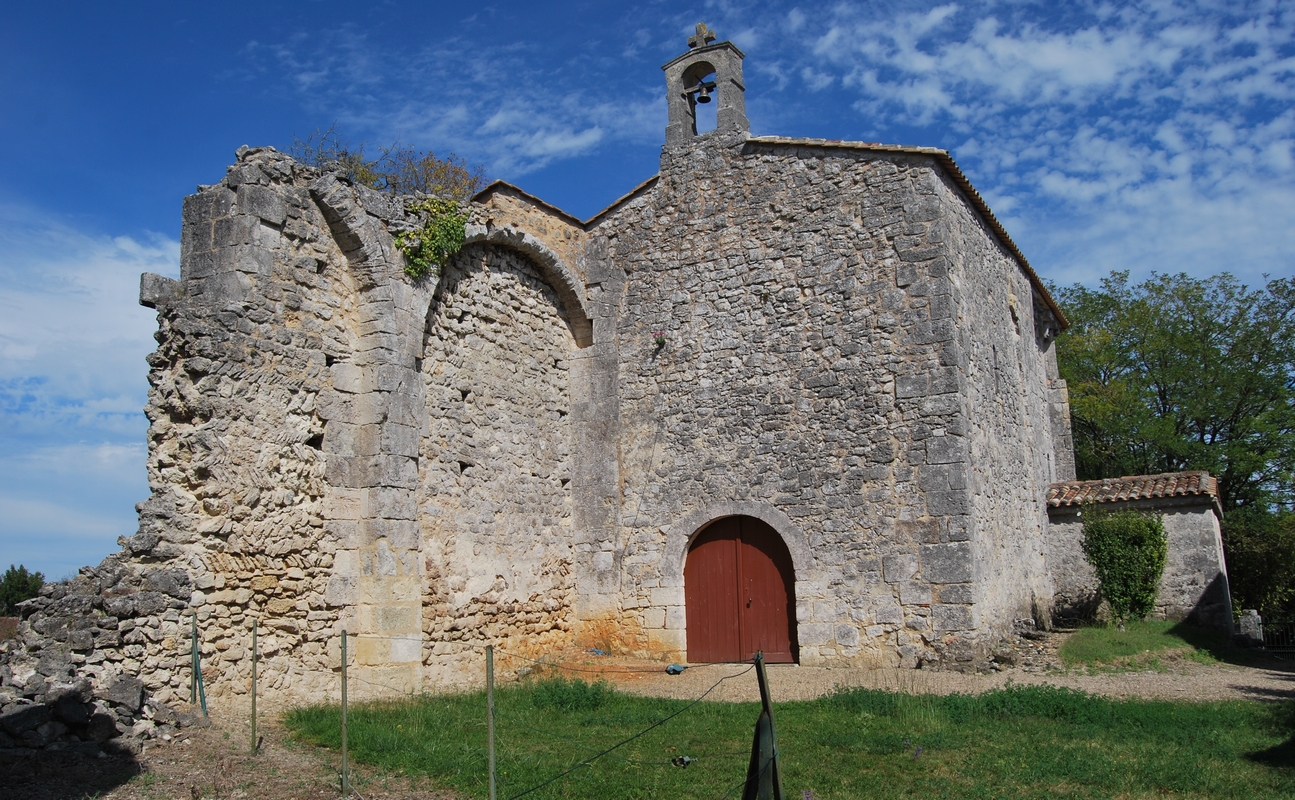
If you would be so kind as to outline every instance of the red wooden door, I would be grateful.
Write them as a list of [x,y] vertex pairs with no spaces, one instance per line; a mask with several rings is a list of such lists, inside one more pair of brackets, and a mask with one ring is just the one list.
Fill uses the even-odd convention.
[[685,564],[685,588],[688,658],[693,663],[748,661],[760,650],[768,663],[788,663],[796,661],[794,575],[788,551],[780,536],[765,523],[750,517],[730,517],[716,521],[694,539]]

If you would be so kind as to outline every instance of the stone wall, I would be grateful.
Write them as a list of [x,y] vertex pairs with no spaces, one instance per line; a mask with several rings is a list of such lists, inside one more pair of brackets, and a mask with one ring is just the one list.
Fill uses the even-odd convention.
[[[1049,413],[1049,365],[1055,363],[1052,335],[1057,326],[1021,267],[965,203],[959,201],[956,188],[945,182],[938,184],[941,234],[945,237],[955,296],[939,306],[948,337],[956,334],[961,393],[927,400],[965,404],[966,430],[949,431],[948,464],[923,467],[921,489],[927,492],[966,488],[968,502],[949,523],[951,530],[966,528],[965,544],[947,546],[956,573],[948,576],[966,583],[944,582],[938,593],[950,603],[959,597],[975,604],[973,617],[961,620],[962,629],[1008,630],[1016,619],[1049,620],[1052,591],[1046,573],[1044,537],[1048,522],[1042,499],[1057,473],[1057,448]],[[949,609],[948,615],[965,614],[966,610]]]
[[428,409],[421,447],[418,503],[426,578],[422,614],[428,644],[427,675],[436,684],[458,681],[480,666],[480,645],[493,642],[528,651],[562,645],[571,629],[574,594],[571,506],[571,428],[568,360],[577,347],[556,293],[524,257],[485,245],[469,245],[445,268],[432,303],[421,364]]
[[[244,693],[248,629],[253,615],[262,619],[266,698],[335,695],[341,629],[353,635],[350,653],[357,697],[476,679],[481,643],[525,636],[528,647],[547,647],[570,637],[572,608],[570,359],[590,330],[582,285],[562,256],[529,234],[474,221],[469,243],[452,264],[423,280],[410,280],[392,235],[413,226],[404,199],[381,195],[300,165],[271,150],[247,150],[223,182],[187,200],[183,276],[178,286],[151,279],[163,321],[153,380],[167,397],[211,393],[210,426],[184,429],[175,413],[153,428],[151,454],[167,469],[154,484],[153,506],[195,484],[171,464],[201,442],[214,479],[161,526],[187,532],[185,556],[201,567],[192,600],[211,650],[212,695]],[[195,353],[207,358],[197,366],[220,379],[192,378]],[[207,438],[218,425],[223,435],[216,446]],[[200,324],[213,317],[225,330]],[[168,328],[169,314],[186,328]]]
[[[179,727],[206,723],[194,713],[178,711],[169,704],[189,697],[175,689],[174,677],[189,678],[188,659],[179,657],[192,642],[184,610],[189,604],[192,588],[187,571],[173,567],[148,568],[132,562],[125,553],[106,558],[99,566],[83,568],[74,579],[44,585],[39,596],[18,605],[23,619],[15,637],[0,641],[0,751],[12,756],[44,747],[86,756],[139,753],[145,739],[175,737]],[[137,675],[147,674],[157,689],[150,692]]]
[[[1158,590],[1154,617],[1174,621],[1186,621],[1232,633],[1233,617],[1217,507],[1213,498],[1206,496],[1100,503],[1104,510],[1132,509],[1161,514],[1168,541],[1168,551],[1165,568]],[[1099,600],[1095,575],[1082,550],[1083,535],[1081,509],[1076,506],[1049,509],[1051,521],[1047,541],[1048,568],[1054,583],[1056,612],[1068,618],[1089,618],[1096,612]]]
[[[179,285],[154,280],[141,299],[159,309],[158,351],[151,355],[148,470],[153,494],[142,507],[140,532],[125,544],[136,561],[175,563],[193,579],[189,608],[197,614],[213,699],[248,692],[250,628],[253,615],[267,621],[261,641],[266,696],[330,686],[332,669],[327,652],[338,610],[325,599],[335,549],[323,527],[324,461],[319,396],[328,384],[327,360],[349,347],[343,320],[354,290],[345,272],[346,262],[306,189],[300,187],[302,168],[272,151],[243,151],[223,182],[186,199],[182,235],[182,273]],[[139,673],[154,690],[187,684],[187,671],[153,670],[143,663]],[[158,659],[175,657],[163,638]]]
[[[1022,593],[977,593],[973,573],[968,417],[993,407],[992,391],[967,401],[964,351],[979,327],[957,340],[956,324],[1007,324],[1007,295],[1020,292],[1026,343],[1012,354],[1019,381],[1044,375],[1043,354],[1033,341],[1030,285],[973,219],[930,157],[711,134],[664,153],[661,177],[650,189],[599,219],[591,231],[590,277],[606,264],[601,290],[621,293],[613,310],[620,367],[618,390],[622,489],[619,575],[625,614],[658,652],[677,653],[684,647],[682,568],[662,558],[679,552],[697,527],[676,525],[714,503],[741,503],[785,520],[784,539],[805,538],[811,556],[797,565],[797,616],[803,662],[837,659],[883,664],[936,660],[953,639],[988,635],[975,617],[975,603],[993,602],[992,621],[1008,630]],[[1014,574],[1040,583],[1045,474],[1011,489],[982,485],[984,511],[1005,505],[1016,515],[996,531],[983,530],[985,550],[1000,549],[1023,519],[1034,558]],[[1018,472],[1048,461],[1052,445],[1043,399],[1017,387],[1013,420],[1027,418],[1036,430],[1016,432],[1005,418],[997,423],[995,453],[1008,462],[1019,449],[1031,454]],[[1002,295],[1001,319],[959,319],[950,277],[953,227],[974,246],[956,265]]]

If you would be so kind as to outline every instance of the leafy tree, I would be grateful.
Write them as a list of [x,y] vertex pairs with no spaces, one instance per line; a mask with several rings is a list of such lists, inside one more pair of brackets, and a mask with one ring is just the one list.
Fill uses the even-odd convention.
[[1101,596],[1109,602],[1113,614],[1121,624],[1128,619],[1142,619],[1153,611],[1167,556],[1167,539],[1161,517],[1131,510],[1104,512],[1093,506],[1083,509],[1083,552],[1095,571]]
[[1073,325],[1057,339],[1060,374],[1069,383],[1077,469],[1080,479],[1203,469],[1218,477],[1221,503],[1226,512],[1246,506],[1291,505],[1295,454],[1295,285],[1290,279],[1269,280],[1261,290],[1250,290],[1227,273],[1205,279],[1156,274],[1142,284],[1130,285],[1128,272],[1113,272],[1097,290],[1078,285],[1056,291]]
[[1258,508],[1243,508],[1225,517],[1223,528],[1228,573],[1235,611],[1256,608],[1265,619],[1295,619],[1295,513],[1274,513]]
[[469,167],[465,161],[452,153],[445,158],[398,143],[379,148],[376,157],[366,153],[364,143],[354,145],[339,135],[334,126],[324,130],[318,130],[306,139],[296,138],[288,153],[299,161],[313,166],[340,165],[353,180],[376,190],[400,194],[424,193],[446,199],[467,200],[485,185],[484,168],[479,165]]
[[18,603],[37,596],[44,582],[44,576],[39,572],[29,573],[24,566],[15,567],[11,565],[0,580],[0,616],[8,616],[16,614],[16,607]]

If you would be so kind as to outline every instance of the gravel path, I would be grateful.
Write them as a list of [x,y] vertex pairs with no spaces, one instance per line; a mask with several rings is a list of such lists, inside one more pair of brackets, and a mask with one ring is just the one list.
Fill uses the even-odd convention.
[[[1072,671],[1031,672],[1015,669],[989,674],[883,669],[870,670],[778,665],[767,666],[771,695],[778,701],[814,699],[842,687],[863,687],[918,693],[978,693],[1008,685],[1056,685],[1114,697],[1136,697],[1195,701],[1238,699],[1270,700],[1295,698],[1295,672],[1285,669],[1216,665],[1185,664],[1164,672],[1114,672],[1087,674]],[[657,673],[612,674],[613,667],[609,667],[608,678],[620,688],[636,695],[694,699],[724,676],[736,676],[718,685],[707,699],[737,702],[753,702],[759,699],[755,673],[740,665],[702,665],[691,667],[678,677]],[[624,664],[638,669],[646,664]]]
[[[1274,700],[1295,698],[1295,661],[1254,656],[1249,664],[1216,663],[1208,665],[1173,656],[1162,659],[1163,668],[1156,671],[1107,671],[1095,672],[1060,669],[1056,651],[1066,634],[1047,634],[1041,641],[1021,643],[1030,657],[1015,662],[1029,666],[1002,667],[988,673],[922,670],[866,669],[773,665],[767,667],[772,695],[778,701],[814,699],[844,687],[864,687],[918,693],[980,693],[1010,684],[1063,686],[1105,696],[1205,701],[1237,699]],[[576,660],[580,668],[600,673],[622,690],[639,695],[694,699],[725,677],[709,694],[707,699],[736,702],[758,701],[756,675],[744,664],[694,665],[678,676],[667,675],[662,664],[646,661],[584,657]],[[587,672],[579,676],[588,679],[594,676]]]

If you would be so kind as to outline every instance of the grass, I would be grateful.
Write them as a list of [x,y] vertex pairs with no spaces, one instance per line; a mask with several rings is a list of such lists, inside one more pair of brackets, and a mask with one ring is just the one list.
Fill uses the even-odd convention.
[[1232,661],[1245,656],[1234,649],[1223,634],[1184,624],[1158,620],[1128,621],[1123,632],[1113,625],[1083,627],[1074,632],[1057,652],[1067,667],[1090,666],[1120,669],[1163,669],[1162,659],[1183,658],[1201,663],[1214,663],[1220,660]]
[[[1010,687],[977,696],[937,696],[854,689],[814,701],[776,704],[775,709],[786,794],[792,798],[1079,798],[1160,796],[1258,798],[1295,797],[1295,705],[1222,702],[1197,704],[1100,698],[1054,687]],[[527,798],[705,798],[736,797],[745,772],[758,705],[703,702],[615,751],[530,794]],[[623,695],[603,686],[545,681],[500,688],[496,696],[500,798],[511,798],[687,706],[685,702]],[[349,746],[356,762],[384,771],[423,774],[469,798],[487,796],[484,694],[476,693],[357,705],[349,710]],[[331,748],[340,747],[339,708],[320,706],[290,711],[285,721],[303,740]],[[685,769],[669,764],[676,755],[699,759]]]

